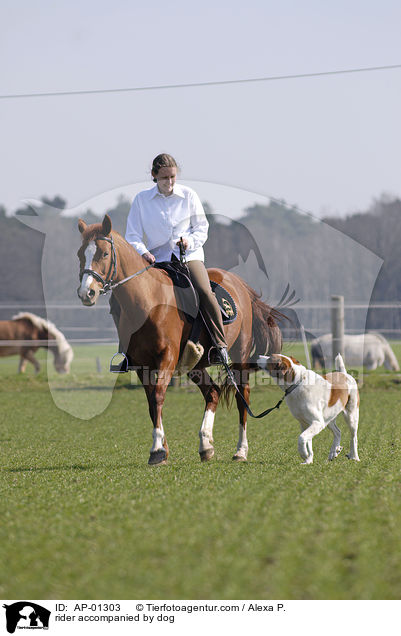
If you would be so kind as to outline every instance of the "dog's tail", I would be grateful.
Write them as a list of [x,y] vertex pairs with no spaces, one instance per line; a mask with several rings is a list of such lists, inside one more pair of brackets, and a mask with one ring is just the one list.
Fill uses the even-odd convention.
[[338,353],[335,359],[335,367],[336,371],[343,373],[347,373],[343,359],[340,353]]

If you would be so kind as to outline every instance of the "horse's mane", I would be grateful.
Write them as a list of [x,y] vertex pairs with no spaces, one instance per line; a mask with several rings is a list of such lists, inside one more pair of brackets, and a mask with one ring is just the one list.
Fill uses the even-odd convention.
[[[104,234],[102,223],[96,223],[86,227],[82,235],[84,243],[88,243],[93,240],[101,238]],[[119,232],[113,229],[110,234],[114,241],[116,247],[128,248],[130,250],[134,250],[134,253],[139,254],[135,250],[126,240]]]
[[39,329],[46,329],[50,335],[55,339],[59,354],[63,353],[67,351],[72,350],[70,346],[62,332],[57,329],[53,323],[38,316],[34,314],[27,312],[21,312],[16,315],[12,317],[12,320],[20,320],[24,319],[28,320],[35,326]]
[[132,247],[126,240],[118,231],[114,230],[112,230],[111,234],[114,240],[116,245],[118,245]]

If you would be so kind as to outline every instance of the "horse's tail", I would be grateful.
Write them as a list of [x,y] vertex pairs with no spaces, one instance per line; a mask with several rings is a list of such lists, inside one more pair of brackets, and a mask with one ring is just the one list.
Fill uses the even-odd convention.
[[280,353],[282,346],[282,334],[277,322],[284,320],[289,320],[283,313],[260,300],[260,296],[251,287],[247,286],[247,290],[251,298],[252,310],[252,337],[253,335],[252,349],[250,353],[250,362],[255,362],[259,355],[264,355],[276,353]]
[[[276,353],[280,353],[282,346],[282,334],[277,322],[284,320],[289,320],[283,313],[261,301],[260,295],[252,288],[245,283],[244,284],[251,300],[252,312],[252,337],[242,365],[247,368],[258,369],[256,362],[257,358],[261,355]],[[228,375],[222,383],[220,400],[225,406],[230,406],[236,390]]]

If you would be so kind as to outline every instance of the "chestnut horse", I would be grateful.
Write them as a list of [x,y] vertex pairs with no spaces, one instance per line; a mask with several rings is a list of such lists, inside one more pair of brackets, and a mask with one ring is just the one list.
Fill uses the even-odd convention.
[[[165,271],[151,267],[120,234],[114,231],[108,214],[101,223],[89,225],[80,219],[77,226],[82,235],[82,245],[78,252],[81,267],[78,294],[84,306],[93,306],[101,293],[111,289],[121,308],[118,330],[120,344],[134,367],[146,392],[153,429],[153,444],[150,452],[149,465],[165,464],[169,453],[162,420],[162,410],[167,388],[191,332],[191,319],[178,307],[173,283]],[[222,285],[231,295],[237,307],[237,318],[225,327],[225,334],[239,390],[249,405],[249,372],[257,369],[255,362],[258,354],[280,352],[282,343],[281,332],[275,320],[282,315],[258,299],[257,293],[235,274],[219,269],[208,269],[210,279]],[[213,458],[213,424],[221,389],[211,378],[205,369],[209,366],[208,351],[212,345],[207,331],[203,330],[198,338],[205,351],[194,368],[188,373],[188,377],[197,384],[205,400],[205,410],[199,434],[200,440],[199,452],[202,462]],[[247,413],[243,398],[237,394],[236,398],[239,415],[239,440],[233,460],[246,461],[248,449],[246,428]]]
[[25,371],[28,361],[32,363],[37,374],[40,369],[40,364],[33,355],[40,346],[48,349],[54,354],[54,365],[57,373],[68,373],[73,356],[73,351],[62,333],[56,328],[54,324],[34,314],[26,312],[21,312],[10,320],[0,321],[0,357],[18,354],[20,358],[19,369],[20,374]]

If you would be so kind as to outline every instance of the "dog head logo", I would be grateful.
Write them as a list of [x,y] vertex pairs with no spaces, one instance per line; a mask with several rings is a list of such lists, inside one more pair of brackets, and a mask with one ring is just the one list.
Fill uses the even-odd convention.
[[3,605],[6,611],[6,625],[8,633],[13,634],[17,628],[20,629],[48,629],[50,616],[51,612],[45,608],[39,605],[29,601],[22,601],[7,605]]

